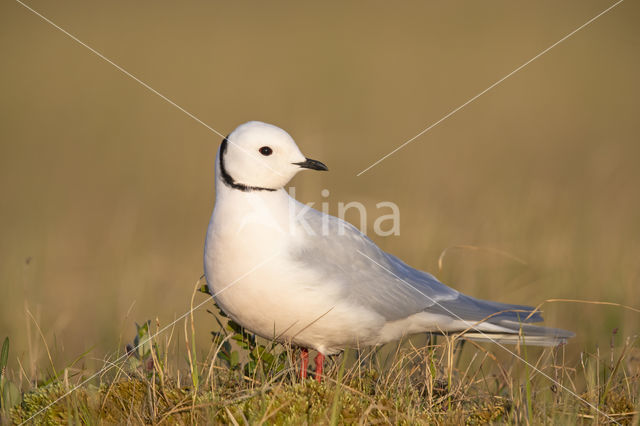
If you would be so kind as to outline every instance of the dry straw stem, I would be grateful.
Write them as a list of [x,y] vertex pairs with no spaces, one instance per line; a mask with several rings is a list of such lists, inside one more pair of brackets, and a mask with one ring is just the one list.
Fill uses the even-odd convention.
[[120,379],[122,373],[129,382],[132,378],[125,370],[121,368],[121,366],[115,363],[112,363],[105,359],[105,364],[110,364],[111,368],[116,368],[116,374],[113,379],[109,384],[105,393],[100,409],[101,413],[106,411],[106,405],[109,399],[110,394],[114,391],[114,386]]
[[542,306],[546,303],[555,303],[559,302],[570,303],[577,303],[599,305],[603,305],[619,307],[638,313],[640,313],[640,309],[625,305],[613,302],[594,301],[575,299],[557,299],[548,299],[539,304],[535,309],[532,314],[539,311]]
[[[155,376],[156,372],[159,376],[161,387],[164,387],[165,379],[165,375],[163,369],[164,366],[160,363],[155,350],[155,346],[158,343],[152,341],[151,349],[151,356],[153,364],[153,373]],[[159,328],[158,322],[156,319],[156,333]],[[157,340],[157,337],[154,337],[153,340]]]
[[512,254],[505,251],[489,247],[478,246],[470,245],[455,245],[447,247],[443,250],[438,258],[438,270],[442,272],[444,259],[449,250],[454,249],[462,249],[476,251],[484,251],[490,253],[496,254],[510,259],[514,261],[523,265],[527,265],[527,262],[520,258]]
[[205,383],[205,387],[210,383],[212,393],[214,392],[215,384],[215,377],[213,373],[214,368],[222,369],[222,367],[215,366],[215,360],[217,359],[219,352],[226,341],[227,341],[233,337],[233,335],[229,334],[223,338],[217,346],[215,351],[211,359],[210,365]]
[[42,341],[44,344],[47,354],[52,370],[53,373],[56,379],[58,379],[58,375],[56,371],[54,363],[45,337],[37,321],[28,308],[29,307],[25,307],[26,312],[32,320],[36,327],[41,337]]
[[[188,356],[193,386],[195,388],[193,404],[195,405],[195,395],[199,387],[199,374],[196,355],[195,338],[194,304],[195,296],[201,287],[200,283],[202,278],[201,276],[196,282],[191,297],[190,304],[189,317],[185,319],[184,327],[186,348]],[[190,320],[191,336],[191,345],[189,344],[189,340],[187,332],[187,324]]]

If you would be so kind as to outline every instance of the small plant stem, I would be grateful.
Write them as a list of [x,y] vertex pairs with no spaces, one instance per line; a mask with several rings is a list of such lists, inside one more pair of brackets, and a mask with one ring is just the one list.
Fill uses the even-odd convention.
[[9,344],[9,338],[5,336],[0,354],[0,407],[5,411],[4,390],[4,386],[6,371],[6,366],[8,362]]
[[[187,349],[189,358],[192,380],[193,385],[194,389],[194,402],[196,397],[199,386],[199,373],[197,363],[196,352],[195,331],[194,314],[193,316],[194,308],[194,299],[196,294],[201,286],[200,283],[200,278],[196,283],[194,290],[192,294],[190,306],[190,313],[189,317],[191,329],[191,349],[189,347],[187,338]],[[186,323],[185,324],[185,339],[187,334]]]
[[524,343],[522,346],[523,354],[525,362],[525,380],[526,400],[527,416],[528,424],[532,424],[532,399],[531,378],[531,374],[527,354],[527,347]]
[[342,383],[345,367],[347,356],[349,349],[345,349],[345,351],[343,352],[341,365],[339,370],[336,384],[336,388],[332,405],[331,414],[330,425],[338,425],[340,406],[340,397],[342,389]]
[[59,378],[56,370],[53,361],[46,339],[37,321],[28,308],[27,307],[26,311],[29,316],[32,320],[36,327],[41,337],[45,347],[51,367],[52,367],[53,374],[57,381],[58,377]]

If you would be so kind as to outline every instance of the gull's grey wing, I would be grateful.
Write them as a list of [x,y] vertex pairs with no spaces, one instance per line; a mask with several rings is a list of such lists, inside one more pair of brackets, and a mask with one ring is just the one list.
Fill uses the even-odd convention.
[[433,275],[411,267],[396,257],[383,251],[368,238],[352,225],[340,219],[309,208],[303,217],[313,234],[307,236],[303,244],[295,248],[291,254],[295,260],[304,263],[304,267],[315,270],[324,280],[342,283],[343,297],[348,301],[366,307],[380,314],[388,321],[398,320],[423,311],[427,311],[466,320],[479,321],[493,315],[492,320],[511,320],[527,322],[535,322],[543,320],[537,312],[526,319],[533,308],[526,306],[505,304],[480,300],[464,295],[438,281]]
[[382,315],[388,320],[402,319],[440,302],[457,298],[459,293],[441,283],[430,274],[411,268],[395,257],[384,252],[352,225],[335,217],[323,214],[310,208],[303,218],[314,235],[308,235],[303,244],[295,248],[292,254],[296,260],[305,264],[305,268],[313,269],[326,281],[341,283],[344,298],[354,304],[364,306]]

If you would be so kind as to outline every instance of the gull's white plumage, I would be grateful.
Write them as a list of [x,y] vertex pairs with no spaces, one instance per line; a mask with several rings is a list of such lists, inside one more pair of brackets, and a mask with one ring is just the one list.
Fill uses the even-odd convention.
[[[324,169],[322,164],[304,157],[289,134],[274,126],[259,122],[250,122],[240,126],[223,141],[216,160],[216,201],[206,237],[204,264],[207,281],[217,303],[229,316],[249,330],[266,338],[285,341],[326,354],[335,353],[346,347],[381,344],[410,334],[424,332],[459,332],[469,329],[466,338],[516,344],[523,338],[527,344],[554,345],[563,342],[574,334],[568,331],[530,325],[543,319],[531,307],[478,300],[462,294],[444,285],[431,275],[410,267],[397,258],[381,250],[369,239],[348,223],[310,208],[292,199],[282,187],[302,168]],[[273,152],[268,156],[260,152],[266,146]]]

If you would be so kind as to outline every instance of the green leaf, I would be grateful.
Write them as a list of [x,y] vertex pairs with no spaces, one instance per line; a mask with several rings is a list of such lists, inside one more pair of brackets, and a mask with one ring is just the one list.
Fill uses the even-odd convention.
[[230,355],[230,366],[235,369],[239,364],[239,355],[237,351],[233,351]]
[[8,361],[9,345],[9,338],[5,337],[0,354],[0,375],[4,375],[4,372]]
[[249,350],[249,346],[244,339],[241,338],[243,337],[236,335],[235,334],[233,338],[232,336],[232,340],[235,340],[240,347],[245,350]]
[[8,409],[12,408],[21,402],[21,392],[15,384],[11,382],[6,382],[3,387],[2,391],[2,395],[3,407],[1,408]]
[[152,343],[149,337],[150,337],[149,331],[151,322],[152,321],[148,320],[143,325],[139,325],[136,323],[137,332],[134,341],[134,348],[136,348],[135,353],[138,358],[144,359],[150,356],[152,348]]
[[208,285],[206,278],[206,277],[203,273],[198,280],[197,284],[200,284],[200,286],[197,290],[203,293],[210,294],[209,288]]
[[249,376],[253,376],[256,370],[257,365],[255,361],[249,361],[246,365],[245,363],[244,369],[245,375]]
[[263,361],[269,365],[273,364],[275,358],[271,353],[265,352],[262,355],[262,357]]

